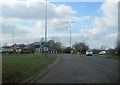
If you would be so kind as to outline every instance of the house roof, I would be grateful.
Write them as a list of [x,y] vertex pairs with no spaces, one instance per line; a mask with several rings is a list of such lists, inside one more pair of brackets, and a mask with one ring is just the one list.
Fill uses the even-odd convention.
[[23,47],[28,47],[30,45],[20,44],[14,44],[16,45],[6,46],[1,47],[4,48],[14,48],[12,47],[16,48]]

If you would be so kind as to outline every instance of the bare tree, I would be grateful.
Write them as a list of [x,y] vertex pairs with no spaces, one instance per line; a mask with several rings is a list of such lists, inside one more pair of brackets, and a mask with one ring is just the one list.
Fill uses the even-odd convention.
[[50,45],[49,50],[50,51],[56,51],[60,53],[61,51],[62,53],[62,50],[63,46],[61,42],[56,42],[53,40],[49,40]]
[[58,42],[58,37],[54,36],[50,39],[53,40],[55,41],[53,42]]
[[75,43],[72,47],[76,49],[74,50],[81,52],[81,53],[85,53],[85,51],[89,49],[89,46],[86,45],[85,42],[78,42],[80,43]]
[[106,50],[106,46],[101,46],[101,50]]
[[34,53],[34,43],[33,43],[29,44],[29,45],[28,49],[30,53]]
[[117,44],[115,49],[116,49],[118,55],[120,56],[120,40],[118,38]]
[[118,43],[118,55],[120,55],[120,40]]
[[43,36],[40,40],[40,42],[44,42],[44,39]]
[[6,42],[3,46],[8,46]]

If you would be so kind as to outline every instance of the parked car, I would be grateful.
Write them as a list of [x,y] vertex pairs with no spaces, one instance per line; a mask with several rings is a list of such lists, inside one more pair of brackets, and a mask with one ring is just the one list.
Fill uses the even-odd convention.
[[103,55],[106,54],[106,51],[103,51],[99,52],[99,55]]
[[86,52],[86,56],[92,56],[93,54],[92,50],[87,50]]

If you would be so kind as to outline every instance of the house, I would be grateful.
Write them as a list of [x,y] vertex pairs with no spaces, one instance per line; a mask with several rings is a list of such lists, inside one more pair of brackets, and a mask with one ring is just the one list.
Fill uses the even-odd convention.
[[28,46],[29,48],[29,45],[21,44],[13,44],[15,45],[7,46],[3,46],[2,49],[2,53],[29,53]]

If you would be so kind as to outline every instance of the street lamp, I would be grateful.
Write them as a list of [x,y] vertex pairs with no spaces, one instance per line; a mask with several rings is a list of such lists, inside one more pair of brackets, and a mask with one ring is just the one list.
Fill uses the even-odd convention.
[[72,22],[68,21],[66,22],[70,24],[70,55],[71,53],[71,26],[72,28],[71,24],[75,22],[74,21]]
[[46,1],[46,10],[45,23],[45,42],[47,42],[47,0]]
[[[46,10],[45,23],[45,44],[47,41],[47,0],[46,1]],[[45,57],[47,57],[47,52],[45,52]],[[46,47],[45,48],[46,50]]]
[[14,25],[13,27],[13,54],[14,52]]

